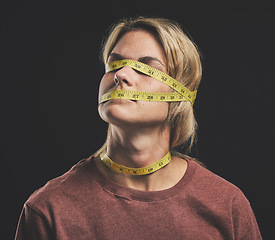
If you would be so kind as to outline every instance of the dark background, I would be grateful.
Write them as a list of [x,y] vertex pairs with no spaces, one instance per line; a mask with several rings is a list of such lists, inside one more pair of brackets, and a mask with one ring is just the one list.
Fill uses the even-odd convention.
[[202,52],[204,72],[195,107],[196,114],[199,125],[199,140],[193,155],[204,162],[210,170],[240,187],[250,201],[264,239],[271,239],[274,222],[274,139],[274,102],[273,98],[274,78],[274,9],[268,1],[175,1],[121,1],[77,1],[3,1],[0,8],[1,20],[1,136],[2,140],[1,163],[1,213],[2,225],[0,233],[0,239],[13,239],[19,216],[24,203],[30,194],[49,180],[69,170],[72,165],[96,151],[104,142],[106,135],[106,125],[99,117],[97,111],[97,89],[105,68],[100,62],[98,56],[102,38],[111,24],[123,17],[142,15],[163,17],[175,20],[187,29]]

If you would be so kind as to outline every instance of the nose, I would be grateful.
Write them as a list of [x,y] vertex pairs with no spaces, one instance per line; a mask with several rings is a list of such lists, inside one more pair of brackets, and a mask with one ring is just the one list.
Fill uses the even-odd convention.
[[120,83],[121,87],[123,85],[129,86],[133,86],[135,80],[134,79],[135,77],[133,72],[135,71],[131,68],[127,66],[124,67],[120,69],[115,73],[114,80],[115,85],[119,85]]

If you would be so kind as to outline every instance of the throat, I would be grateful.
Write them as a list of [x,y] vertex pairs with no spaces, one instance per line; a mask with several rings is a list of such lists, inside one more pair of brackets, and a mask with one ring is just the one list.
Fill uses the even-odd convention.
[[101,153],[96,160],[98,168],[105,176],[113,181],[134,189],[146,191],[154,191],[163,190],[171,187],[179,181],[183,174],[183,170],[184,166],[182,167],[184,160],[177,161],[174,156],[172,158],[169,149],[170,151],[170,128],[167,126],[163,128],[161,126],[153,128],[138,127],[134,128],[126,128],[116,125],[110,124],[106,145],[106,148]]
[[107,156],[112,159],[112,161],[119,165],[126,166],[132,168],[138,168],[147,167],[155,163],[165,156],[169,152],[170,144],[170,128],[152,127],[148,128],[136,126],[131,129],[115,126],[111,125],[110,130],[108,134],[107,145]]

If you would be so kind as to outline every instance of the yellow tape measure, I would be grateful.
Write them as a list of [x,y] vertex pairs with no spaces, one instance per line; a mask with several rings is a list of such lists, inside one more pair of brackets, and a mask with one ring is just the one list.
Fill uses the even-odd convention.
[[101,151],[100,157],[102,161],[106,165],[111,169],[114,171],[127,174],[134,175],[144,175],[149,174],[155,172],[161,168],[167,165],[171,160],[171,156],[170,151],[161,159],[157,162],[147,167],[141,168],[131,168],[121,165],[117,164],[114,162],[107,156],[106,151],[105,149],[102,153]]
[[144,92],[128,90],[114,90],[116,91],[109,92],[103,95],[101,99],[100,103],[107,101],[111,99],[127,99],[134,100],[151,101],[166,102],[179,101],[183,101],[184,97],[183,96],[178,94],[179,93],[160,93]]
[[107,93],[102,96],[99,102],[99,104],[106,101],[113,99],[128,99],[132,100],[153,101],[165,102],[180,101],[190,101],[193,105],[195,100],[197,91],[191,91],[179,82],[173,78],[161,71],[141,62],[129,59],[124,59],[122,60],[114,61],[106,64],[106,73],[111,71],[116,70],[125,66],[128,66],[136,70],[156,79],[166,84],[177,92],[162,93],[152,92],[145,92],[125,90],[118,90]]

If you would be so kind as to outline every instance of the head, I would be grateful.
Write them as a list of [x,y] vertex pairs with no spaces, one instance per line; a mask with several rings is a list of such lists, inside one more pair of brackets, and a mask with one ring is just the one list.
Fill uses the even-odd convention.
[[[165,72],[169,75],[174,78],[192,91],[197,90],[201,80],[202,70],[200,56],[196,46],[188,37],[177,23],[166,19],[158,18],[148,18],[140,17],[133,19],[126,19],[121,21],[113,26],[106,40],[103,44],[102,51],[102,61],[106,64],[110,55],[121,39],[126,33],[137,31],[144,31],[152,35],[162,49],[165,63]],[[175,102],[168,104],[167,114],[165,117],[165,125],[170,125],[170,149],[184,145],[190,150],[196,135],[197,123],[194,116],[193,107],[190,102]]]

